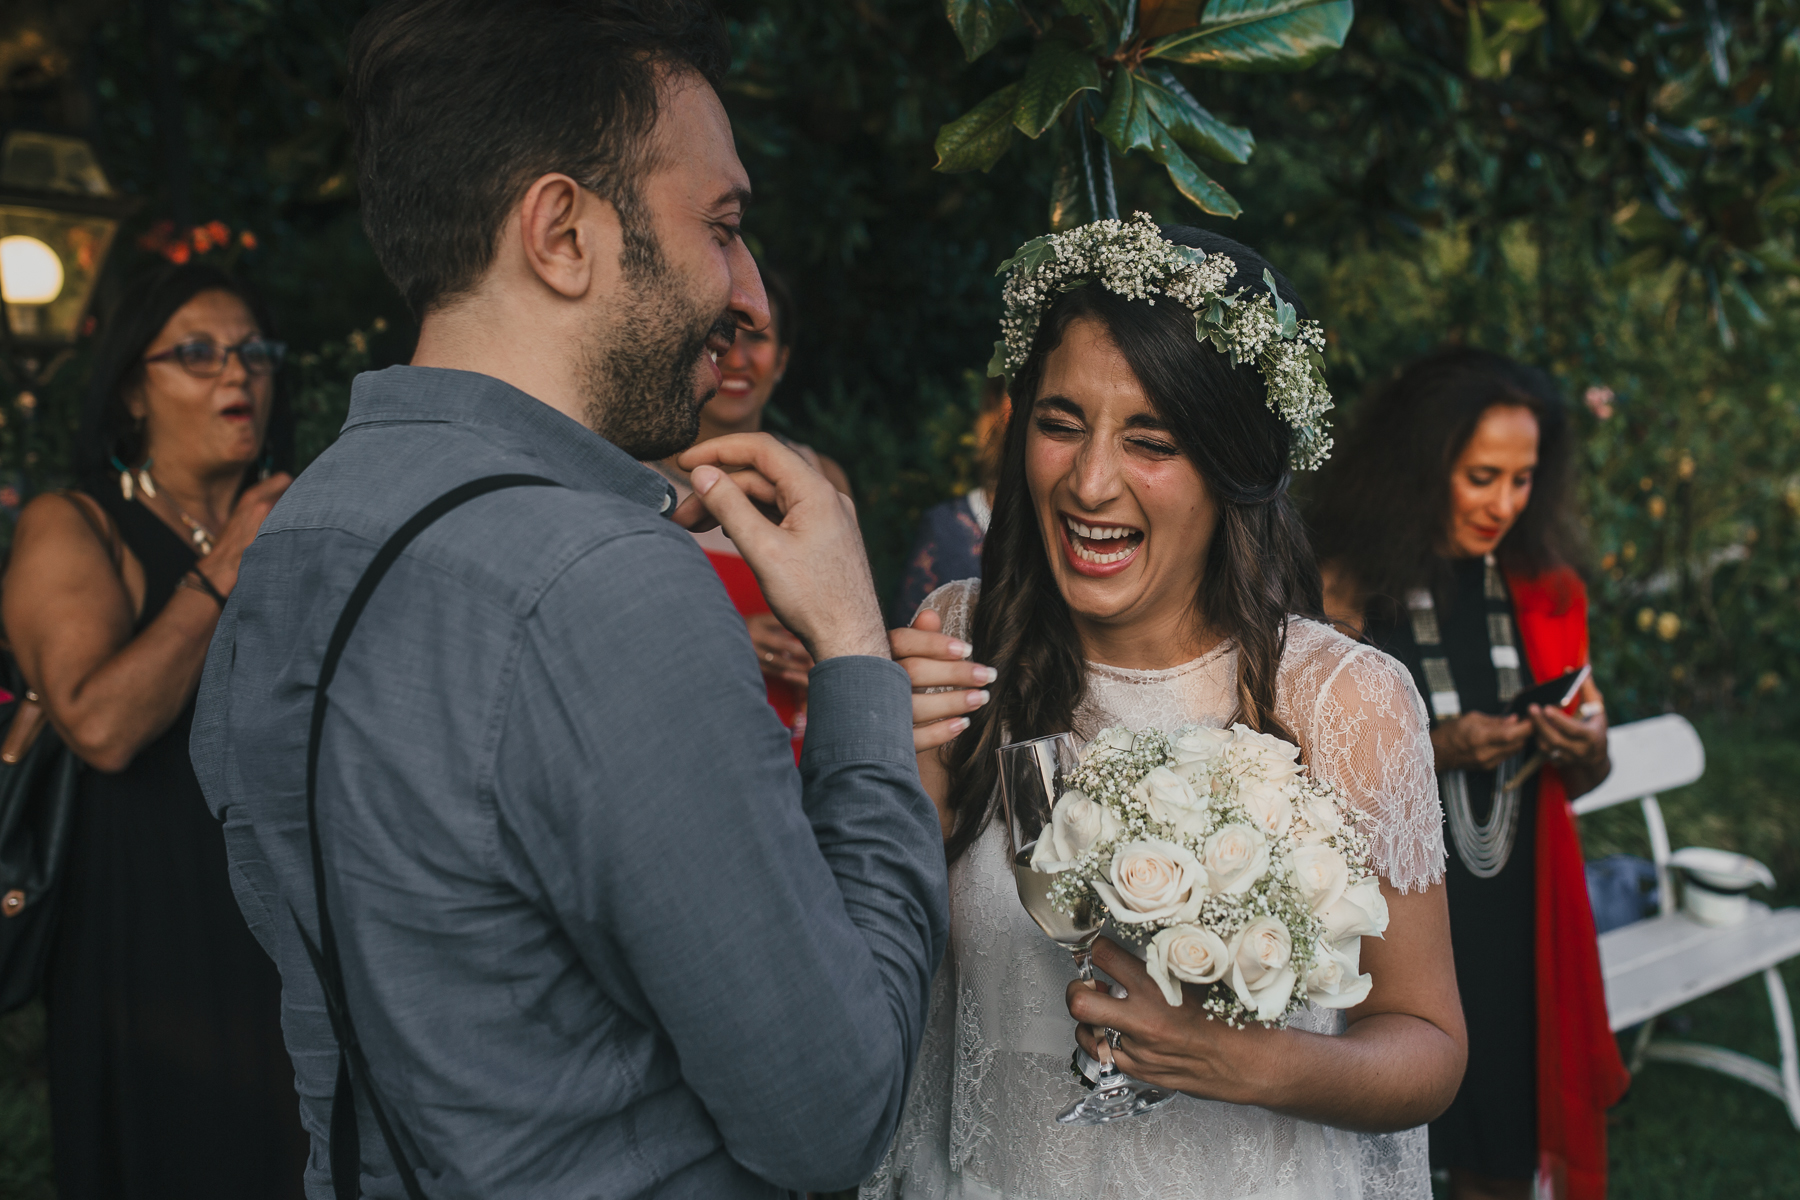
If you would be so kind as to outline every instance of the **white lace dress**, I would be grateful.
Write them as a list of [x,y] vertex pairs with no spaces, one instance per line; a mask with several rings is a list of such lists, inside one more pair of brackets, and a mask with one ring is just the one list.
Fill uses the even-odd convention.
[[[1005,862],[1004,832],[996,822],[950,869],[952,931],[949,949],[935,979],[930,1021],[896,1143],[876,1175],[861,1190],[863,1200],[1429,1200],[1426,1128],[1385,1135],[1352,1134],[1257,1108],[1179,1097],[1158,1113],[1106,1127],[1065,1129],[1050,1118],[1082,1092],[1067,1070],[1075,1031],[1063,997],[1074,970],[1069,954],[1047,940],[1024,912]],[[1298,736],[1310,769],[1379,818],[1372,841],[1379,873],[1402,892],[1442,881],[1444,865],[1441,812],[1423,706],[1408,673],[1393,659],[1315,622],[1294,621],[1278,676],[1277,715]],[[1228,642],[1193,662],[1162,671],[1127,670],[1091,663],[1074,730],[1084,740],[1110,724],[1169,732],[1190,722],[1223,726],[1234,710],[1236,651]],[[965,580],[942,587],[925,600],[953,636],[968,636],[979,581]],[[1342,1032],[1343,1014],[1309,1007],[1292,1026],[1324,1033]]]

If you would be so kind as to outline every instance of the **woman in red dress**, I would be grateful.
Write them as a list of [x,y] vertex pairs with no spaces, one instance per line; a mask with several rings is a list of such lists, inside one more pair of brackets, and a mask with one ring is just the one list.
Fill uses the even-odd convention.
[[[698,442],[725,435],[762,431],[764,411],[789,362],[795,326],[792,296],[779,275],[764,266],[762,275],[770,304],[771,324],[762,331],[739,330],[731,350],[718,361],[723,373],[717,394],[701,410]],[[770,704],[793,736],[796,756],[804,733],[807,684],[813,662],[802,643],[778,623],[743,557],[720,529],[694,535],[719,575],[737,611],[743,615],[764,676]],[[782,438],[847,495],[851,493],[848,478],[840,465],[807,447]],[[675,483],[684,499],[691,485],[672,457],[651,465]]]

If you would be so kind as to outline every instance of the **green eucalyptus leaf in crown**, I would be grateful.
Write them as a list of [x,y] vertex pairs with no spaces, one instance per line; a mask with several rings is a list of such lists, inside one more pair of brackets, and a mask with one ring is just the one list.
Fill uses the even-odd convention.
[[1237,267],[1231,258],[1168,242],[1148,213],[1138,212],[1128,221],[1107,219],[1030,240],[996,270],[1004,275],[1002,331],[987,373],[1010,378],[1027,359],[1044,310],[1062,293],[1095,283],[1121,296],[1155,304],[1159,296],[1171,298],[1194,314],[1196,340],[1229,357],[1232,367],[1254,363],[1263,377],[1268,407],[1294,431],[1289,465],[1297,470],[1313,470],[1327,458],[1333,445],[1324,416],[1334,405],[1322,373],[1324,336],[1320,322],[1300,319],[1292,305],[1279,298],[1272,273],[1264,270],[1261,290],[1253,286],[1225,290]]

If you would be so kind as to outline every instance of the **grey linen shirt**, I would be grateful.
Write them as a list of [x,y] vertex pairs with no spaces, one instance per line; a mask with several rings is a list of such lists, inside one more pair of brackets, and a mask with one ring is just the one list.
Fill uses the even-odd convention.
[[[422,534],[397,562],[362,617],[334,679],[321,756],[319,802],[329,893],[353,1015],[377,1080],[422,1157],[429,1197],[760,1197],[852,1186],[879,1161],[899,1117],[948,923],[939,821],[916,773],[905,671],[873,656],[832,658],[814,669],[804,756],[796,771],[788,735],[769,706],[743,622],[692,537],[666,519],[668,484],[587,429],[512,387],[480,374],[399,366],[357,377],[343,435],[283,496],[250,549],[206,661],[190,749],[210,807],[224,823],[233,887],[250,926],[283,975],[282,1021],[312,1146],[307,1195],[329,1200],[327,1133],[338,1052],[294,916],[317,938],[304,812],[305,750],[315,679],[331,627],[375,550],[411,514],[456,484],[495,473],[541,474],[566,486],[511,489],[475,499]],[[359,1105],[365,1196],[404,1195],[367,1104]]]

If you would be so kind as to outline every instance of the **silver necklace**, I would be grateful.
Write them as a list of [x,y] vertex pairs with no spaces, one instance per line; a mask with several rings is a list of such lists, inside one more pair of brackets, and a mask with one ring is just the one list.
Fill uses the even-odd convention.
[[[1521,764],[1522,752],[1506,759],[1496,770],[1488,820],[1480,823],[1473,815],[1467,773],[1463,768],[1438,773],[1451,839],[1466,868],[1479,879],[1498,875],[1510,858],[1516,835],[1521,789],[1512,784]],[[1413,589],[1407,599],[1414,641],[1426,653],[1422,663],[1434,717],[1441,721],[1461,716],[1464,709],[1446,656],[1430,651],[1441,646],[1441,634],[1431,589]],[[1491,660],[1496,669],[1500,703],[1509,703],[1522,690],[1521,659],[1514,640],[1512,619],[1504,604],[1509,593],[1492,554],[1484,557],[1484,599],[1488,602],[1487,625]]]

